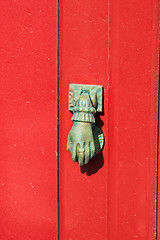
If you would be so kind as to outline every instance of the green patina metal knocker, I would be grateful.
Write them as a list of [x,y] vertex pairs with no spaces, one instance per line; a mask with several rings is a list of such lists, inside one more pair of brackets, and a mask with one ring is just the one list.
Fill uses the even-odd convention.
[[68,136],[67,149],[71,153],[73,162],[79,161],[78,162],[80,166],[88,163],[91,158],[96,155],[100,153],[103,147],[104,143],[104,137],[101,129],[95,125],[95,121],[94,114],[97,112],[102,112],[102,86],[92,85],[82,85],[70,84],[69,91],[69,110],[73,112],[73,116],[72,119],[74,122],[73,126]]

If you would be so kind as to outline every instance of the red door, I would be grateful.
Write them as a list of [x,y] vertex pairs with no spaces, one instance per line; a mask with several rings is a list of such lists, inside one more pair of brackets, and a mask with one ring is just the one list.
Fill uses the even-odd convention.
[[[157,173],[157,136],[158,102],[158,1],[146,0],[137,1],[119,0],[108,1],[104,0],[95,1],[61,0],[60,5],[60,239],[64,240],[73,239],[86,239],[131,240],[135,239],[144,240],[156,239],[156,203]],[[100,116],[97,124],[101,126],[105,137],[105,145],[102,153],[91,160],[88,165],[81,167],[77,164],[72,162],[70,153],[66,151],[67,137],[73,123],[71,119],[72,115],[68,110],[68,88],[70,83],[100,85],[104,86],[104,115]]]
[[[57,1],[45,0],[17,1],[7,0],[0,3],[0,17],[1,21],[0,36],[0,57],[1,95],[0,99],[1,107],[1,138],[0,147],[1,151],[0,198],[0,240],[50,240],[54,239],[67,240],[135,240],[152,240],[160,239],[159,223],[158,186],[157,182],[158,122],[158,0],[98,0],[65,0]],[[96,124],[101,127],[105,138],[105,144],[102,152],[89,161],[87,165],[80,167],[77,162],[73,164],[71,155],[67,150],[67,140],[69,132],[73,125],[72,114],[68,109],[69,84],[102,85],[104,90],[104,99],[103,114],[97,114]]]
[[16,1],[9,0],[0,2],[0,18],[1,22],[0,33],[0,78],[1,82],[0,105],[0,131],[1,135],[0,142],[0,162],[1,166],[0,181],[0,239],[3,240],[52,240],[57,238],[57,150],[57,141],[56,137],[57,133],[57,90],[56,86],[57,78],[57,5],[56,1],[36,1]]

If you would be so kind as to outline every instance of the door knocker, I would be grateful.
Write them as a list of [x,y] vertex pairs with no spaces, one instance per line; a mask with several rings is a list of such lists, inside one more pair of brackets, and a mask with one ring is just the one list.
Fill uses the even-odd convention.
[[74,113],[72,119],[74,122],[73,126],[68,136],[67,149],[71,153],[73,162],[79,161],[78,162],[80,166],[88,163],[91,158],[96,155],[100,153],[103,147],[104,143],[104,136],[101,129],[95,125],[95,119],[94,114],[97,112],[102,112],[102,108],[103,92],[102,86],[94,85],[88,85],[70,84],[69,89],[69,110]]

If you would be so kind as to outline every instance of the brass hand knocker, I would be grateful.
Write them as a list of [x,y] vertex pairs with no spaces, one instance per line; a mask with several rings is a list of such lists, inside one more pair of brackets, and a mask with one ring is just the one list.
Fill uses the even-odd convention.
[[94,114],[97,112],[102,112],[102,86],[92,85],[82,85],[70,84],[69,91],[69,110],[73,112],[73,116],[72,119],[74,122],[73,126],[70,132],[68,138],[67,149],[72,155],[72,159],[75,163],[77,159],[80,166],[87,164],[92,157],[97,154],[102,150],[104,143],[104,137],[101,129],[94,124],[95,122]]

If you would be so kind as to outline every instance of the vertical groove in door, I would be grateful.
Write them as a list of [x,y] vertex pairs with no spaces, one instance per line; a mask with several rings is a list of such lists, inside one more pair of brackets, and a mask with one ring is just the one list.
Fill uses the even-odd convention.
[[57,0],[57,240],[61,239],[60,238],[60,233],[59,235],[60,229],[60,193],[60,189],[59,191],[60,185],[60,0]]
[[[159,168],[158,170],[159,163],[158,165],[159,155],[159,80],[158,82],[158,112],[157,116],[158,114],[157,123],[157,174],[156,189],[156,240],[158,239],[158,186],[159,188],[158,184],[159,170],[158,172]],[[159,76],[160,78],[160,73]]]
[[[160,130],[159,127],[159,122],[160,118],[159,113],[160,115],[159,106],[160,108],[159,104],[160,90],[160,88],[159,90],[160,84],[158,80],[158,112],[157,127],[157,178],[156,193],[156,240],[159,240],[159,230],[158,232],[159,228],[159,162],[158,164],[159,158],[159,135],[160,137],[159,130]],[[160,78],[160,52],[159,54],[159,80]],[[160,47],[159,48],[160,50]]]

